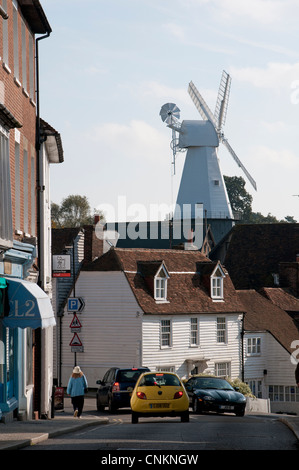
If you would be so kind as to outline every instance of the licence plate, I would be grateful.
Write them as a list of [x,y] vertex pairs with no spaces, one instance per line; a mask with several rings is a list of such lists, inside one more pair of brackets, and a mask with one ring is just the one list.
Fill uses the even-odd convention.
[[234,410],[234,406],[225,405],[222,405],[218,408],[222,409],[227,410]]
[[169,403],[152,403],[154,404],[150,404],[150,408],[169,408]]

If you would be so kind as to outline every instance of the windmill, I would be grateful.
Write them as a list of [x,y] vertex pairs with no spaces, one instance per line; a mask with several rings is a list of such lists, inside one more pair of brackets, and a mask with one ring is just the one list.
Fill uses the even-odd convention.
[[202,204],[205,213],[209,219],[225,219],[234,220],[228,197],[222,173],[221,173],[217,151],[220,142],[225,146],[235,161],[242,170],[253,187],[257,189],[256,183],[235,153],[225,136],[222,129],[225,123],[231,82],[231,77],[223,70],[220,83],[214,115],[192,81],[189,83],[188,92],[203,120],[185,120],[179,123],[179,108],[173,103],[168,103],[162,106],[160,113],[161,118],[172,130],[173,163],[175,167],[176,152],[187,149],[185,161],[176,203],[174,218],[182,218],[184,204],[189,207],[189,217],[195,218],[195,209],[198,204]]

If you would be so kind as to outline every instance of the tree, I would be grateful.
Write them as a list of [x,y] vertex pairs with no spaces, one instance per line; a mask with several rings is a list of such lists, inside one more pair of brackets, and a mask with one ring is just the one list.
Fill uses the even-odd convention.
[[[95,209],[93,215],[90,207],[88,200],[86,196],[75,195],[71,195],[64,199],[63,198],[61,205],[54,203],[51,204],[51,213],[52,227],[56,228],[79,227],[85,225],[90,225],[94,223],[94,216],[97,212]],[[100,219],[104,218],[102,214],[100,214]]]
[[263,223],[297,223],[293,216],[286,216],[283,220],[279,220],[269,212],[267,216],[262,215],[260,212],[252,212],[252,197],[245,189],[245,180],[241,177],[235,177],[224,176],[226,186],[229,199],[231,204],[232,210],[240,215],[240,223],[250,223],[254,224]]
[[231,206],[233,212],[237,212],[240,216],[241,220],[248,219],[252,210],[251,208],[252,202],[252,197],[245,189],[245,180],[241,177],[233,176],[235,177],[224,176],[224,178]]

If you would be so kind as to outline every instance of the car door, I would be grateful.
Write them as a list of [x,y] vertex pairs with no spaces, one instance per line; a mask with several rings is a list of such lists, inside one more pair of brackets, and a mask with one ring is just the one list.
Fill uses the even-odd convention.
[[109,369],[105,374],[102,380],[102,382],[99,388],[98,394],[99,398],[99,401],[101,405],[106,406],[108,403],[108,399],[109,385],[111,382],[111,378],[113,375],[113,373],[114,369]]

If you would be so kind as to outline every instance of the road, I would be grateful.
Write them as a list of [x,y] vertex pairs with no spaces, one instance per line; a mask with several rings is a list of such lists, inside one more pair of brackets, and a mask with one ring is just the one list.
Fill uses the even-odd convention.
[[131,415],[129,410],[120,410],[117,414],[110,415],[106,412],[102,412],[102,416],[109,416],[110,424],[83,429],[79,431],[52,439],[49,439],[43,443],[24,449],[32,451],[41,450],[74,450],[123,451],[127,450],[131,452],[135,450],[154,451],[163,450],[174,451],[229,450],[299,450],[298,441],[292,432],[285,424],[281,423],[275,415],[246,415],[242,417],[237,417],[233,415],[222,415],[212,414],[196,415],[190,412],[190,423],[181,423],[179,418],[140,418],[139,424],[131,424]]

